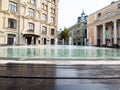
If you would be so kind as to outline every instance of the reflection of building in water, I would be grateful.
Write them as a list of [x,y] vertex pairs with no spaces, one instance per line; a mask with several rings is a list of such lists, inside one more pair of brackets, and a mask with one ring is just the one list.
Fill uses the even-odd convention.
[[73,40],[72,41],[74,42],[71,42],[75,45],[84,45],[88,42],[85,42],[85,40],[87,37],[87,26],[86,28],[87,22],[87,15],[85,15],[84,11],[82,12],[80,17],[78,17],[77,23],[70,27],[68,29],[70,33],[70,35]]
[[118,47],[120,44],[120,0],[116,0],[118,1],[113,2],[109,5],[89,15],[88,19],[88,23],[87,32],[88,32],[87,37],[89,40],[91,37],[92,41],[92,45],[98,46],[101,47],[101,46],[104,47]]
[[[0,0],[0,18],[1,22],[0,31],[0,44],[8,45],[19,44],[26,44],[26,42],[29,46],[32,42],[33,45],[42,44],[46,45],[47,44],[52,44],[53,46],[56,36],[57,36],[58,14],[58,4],[59,0]],[[15,42],[14,43],[14,38],[16,38]],[[27,39],[27,43],[26,41]]]

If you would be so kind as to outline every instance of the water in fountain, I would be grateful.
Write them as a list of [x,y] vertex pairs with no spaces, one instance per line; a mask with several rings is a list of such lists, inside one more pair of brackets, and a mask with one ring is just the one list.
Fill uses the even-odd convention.
[[50,58],[61,59],[59,58],[66,59],[82,59],[80,58],[84,59],[86,58],[87,59],[94,59],[92,58],[98,59],[115,58],[119,58],[120,60],[120,50],[118,49],[106,48],[90,47],[77,46],[71,45],[55,45],[57,46],[49,45],[40,45],[36,46],[14,46],[14,49],[13,46],[1,47],[0,48],[1,52],[0,50],[0,57],[6,57],[13,58],[11,57],[22,58]]
[[87,46],[87,42],[85,41],[87,41],[85,37],[84,42],[85,42],[85,46]]
[[62,39],[62,45],[64,45],[64,39]]
[[13,45],[15,46],[16,44],[16,37],[14,37]]
[[55,41],[55,45],[58,45],[58,38],[56,38]]
[[93,45],[92,44],[92,40],[90,36],[89,42],[89,46]]
[[27,45],[27,39],[25,39],[25,45]]
[[31,41],[31,45],[34,45],[34,37],[32,37]]
[[73,38],[69,37],[69,45],[72,45],[72,39]]

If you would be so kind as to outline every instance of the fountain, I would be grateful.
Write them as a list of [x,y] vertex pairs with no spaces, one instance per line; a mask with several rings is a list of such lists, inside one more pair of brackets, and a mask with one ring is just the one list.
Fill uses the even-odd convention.
[[62,45],[64,45],[64,39],[62,39]]
[[17,45],[16,44],[16,37],[14,37],[13,46]]
[[27,39],[25,39],[25,45],[27,45]]
[[32,37],[31,41],[31,45],[34,45],[34,37]]
[[69,45],[72,45],[72,39],[73,38],[69,37]]
[[55,45],[57,46],[49,45],[40,45],[36,46],[31,46],[33,47],[27,46],[14,46],[14,49],[13,46],[8,46],[0,47],[1,52],[0,53],[0,57],[11,58],[24,58],[28,59],[32,58],[37,59],[45,58],[49,60],[54,59],[60,60],[61,59],[67,60],[72,59],[72,60],[77,59],[105,59],[112,58],[110,59],[115,58],[113,59],[117,58],[120,59],[120,52],[119,54],[120,50],[118,49],[107,48],[91,47],[80,46],[68,45]]
[[90,36],[89,42],[89,46],[93,45],[92,44],[92,40]]
[[87,42],[86,38],[84,39],[85,45],[86,46],[87,46]]
[[55,41],[55,45],[58,45],[58,38],[56,38]]

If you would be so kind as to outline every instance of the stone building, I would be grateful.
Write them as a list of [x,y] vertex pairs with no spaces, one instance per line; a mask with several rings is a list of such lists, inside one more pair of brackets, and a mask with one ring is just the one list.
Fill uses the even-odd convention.
[[22,44],[35,45],[42,44],[40,45],[54,44],[54,41],[57,35],[58,17],[58,4],[59,0],[0,0],[0,44],[3,45],[11,45],[15,44],[22,45]]
[[72,44],[75,45],[83,45],[81,46],[86,45],[87,41],[87,15],[85,15],[84,11],[82,12],[80,17],[78,17],[77,22],[77,23],[72,26],[68,28],[70,35],[70,36],[72,39]]
[[120,0],[116,0],[118,1],[111,2],[111,4],[93,13],[89,15],[88,19],[87,32],[87,37],[89,41],[89,45],[91,42],[91,46],[92,45],[103,47],[119,47],[120,45]]

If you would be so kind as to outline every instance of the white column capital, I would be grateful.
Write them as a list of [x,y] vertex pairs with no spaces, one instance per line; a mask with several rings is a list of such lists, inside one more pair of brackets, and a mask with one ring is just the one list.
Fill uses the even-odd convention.
[[111,21],[114,23],[115,23],[118,21],[116,20]]
[[103,23],[102,26],[105,26],[107,24]]

